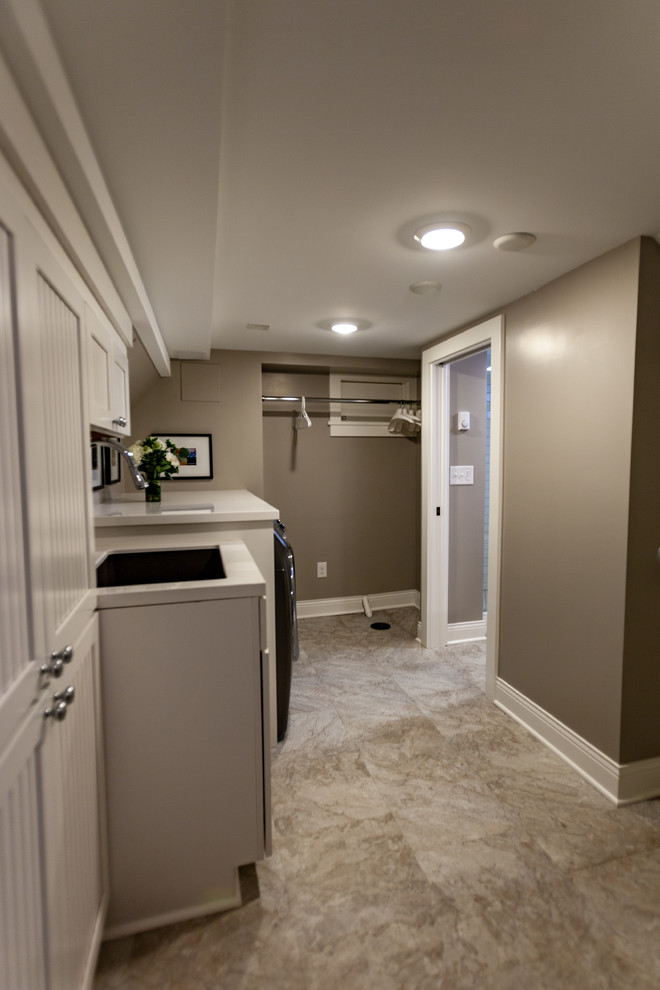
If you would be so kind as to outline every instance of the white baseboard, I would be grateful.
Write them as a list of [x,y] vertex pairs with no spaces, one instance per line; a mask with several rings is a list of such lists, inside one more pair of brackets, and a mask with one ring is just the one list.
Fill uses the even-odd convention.
[[[363,596],[350,596],[338,598],[297,601],[297,615],[298,619],[365,612]],[[411,589],[397,592],[382,593],[365,596],[372,611],[410,606],[420,609],[420,594],[418,590]]]
[[482,619],[469,622],[451,623],[447,625],[447,640],[448,644],[453,644],[483,640],[486,639],[487,631],[487,624],[486,613],[484,613]]
[[660,796],[660,757],[630,763],[621,765],[620,769],[618,805],[623,805],[645,800],[649,800]]
[[496,684],[494,701],[498,707],[517,721],[570,765],[610,800],[620,806],[660,796],[660,757],[622,765],[613,760],[510,685],[498,678]]

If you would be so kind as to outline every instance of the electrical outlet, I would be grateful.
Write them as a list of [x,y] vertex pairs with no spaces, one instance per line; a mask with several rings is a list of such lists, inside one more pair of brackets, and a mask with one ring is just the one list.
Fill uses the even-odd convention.
[[317,578],[327,578],[327,562],[317,562]]

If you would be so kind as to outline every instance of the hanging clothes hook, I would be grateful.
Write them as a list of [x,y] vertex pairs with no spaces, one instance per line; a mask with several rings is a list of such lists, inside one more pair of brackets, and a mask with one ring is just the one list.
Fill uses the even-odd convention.
[[301,409],[294,423],[294,428],[298,430],[312,427],[312,422],[306,411],[305,404],[305,398],[304,395],[301,399]]
[[393,416],[388,426],[389,432],[409,435],[413,435],[417,433],[421,430],[421,418],[413,407],[400,406]]

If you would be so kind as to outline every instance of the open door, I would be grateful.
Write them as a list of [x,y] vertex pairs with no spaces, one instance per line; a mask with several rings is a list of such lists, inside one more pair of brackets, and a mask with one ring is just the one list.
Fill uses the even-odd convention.
[[421,593],[422,615],[420,635],[423,644],[430,648],[440,648],[448,643],[449,563],[449,366],[452,361],[488,348],[491,352],[490,443],[490,475],[488,488],[489,510],[487,542],[488,546],[487,566],[489,575],[487,601],[488,623],[486,673],[486,695],[493,699],[497,666],[499,595],[500,512],[502,433],[503,351],[502,317],[496,317],[428,348],[422,355],[422,585]]

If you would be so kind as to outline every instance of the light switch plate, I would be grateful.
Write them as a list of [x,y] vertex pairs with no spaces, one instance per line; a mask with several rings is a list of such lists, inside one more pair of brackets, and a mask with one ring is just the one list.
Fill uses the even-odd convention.
[[450,466],[449,473],[449,485],[474,485],[474,466]]

